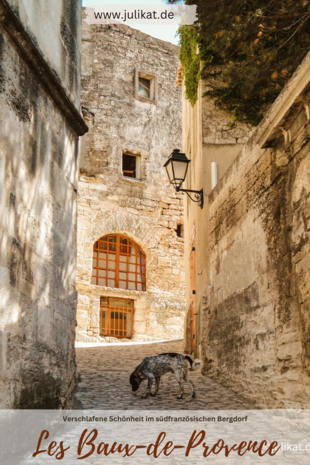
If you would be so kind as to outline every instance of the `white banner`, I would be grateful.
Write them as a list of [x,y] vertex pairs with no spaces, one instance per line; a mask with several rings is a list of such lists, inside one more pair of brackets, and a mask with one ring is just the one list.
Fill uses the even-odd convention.
[[87,16],[85,20],[88,24],[146,24],[169,25],[188,25],[192,24],[197,20],[196,5],[190,5],[179,4],[175,5],[107,5],[87,7],[85,9]]
[[214,463],[223,465],[243,463],[254,464],[309,464],[310,456],[310,412],[306,410],[204,411],[122,411],[111,411],[79,410],[71,411],[8,410],[0,412],[0,465],[31,465],[63,463],[67,465],[81,463],[97,464],[101,463],[143,465],[148,463],[183,464],[197,464]]

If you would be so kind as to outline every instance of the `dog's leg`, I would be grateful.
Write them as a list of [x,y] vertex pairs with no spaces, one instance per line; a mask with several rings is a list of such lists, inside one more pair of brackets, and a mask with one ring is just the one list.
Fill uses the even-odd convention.
[[161,380],[160,376],[155,378],[156,388],[155,394],[158,392],[160,384],[160,378]]
[[184,391],[184,389],[182,381],[182,374],[181,370],[177,370],[173,372],[175,373],[175,375],[180,387],[180,391],[181,391],[179,396],[177,396],[177,399],[182,399]]
[[148,395],[150,394],[152,385],[153,383],[154,378],[153,374],[147,374],[146,377],[147,375],[148,382],[146,392],[147,393],[143,396],[141,396],[142,399],[147,398]]
[[193,383],[187,376],[188,375],[185,375],[184,380],[189,384],[190,384],[192,391],[192,397],[194,398],[196,397],[194,384]]
[[192,397],[195,398],[195,389],[194,385],[190,379],[188,377],[188,368],[186,367],[183,372],[183,379],[189,384],[190,384],[192,392]]
[[155,392],[153,393],[149,393],[153,396],[155,396],[159,389],[160,381],[160,377],[155,377]]

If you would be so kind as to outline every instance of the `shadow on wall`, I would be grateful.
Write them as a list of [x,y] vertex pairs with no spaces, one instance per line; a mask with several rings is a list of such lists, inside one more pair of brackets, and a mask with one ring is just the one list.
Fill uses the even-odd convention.
[[[0,315],[1,327],[0,388],[2,395],[2,408],[58,408],[70,405],[75,382],[74,334],[76,306],[75,276],[76,258],[76,192],[74,181],[77,159],[77,150],[75,136],[47,98],[42,93],[20,60],[21,69],[30,80],[24,90],[27,96],[24,101],[16,100],[9,106],[1,103],[0,116],[2,122],[0,151],[7,156],[1,163],[3,167],[1,184],[6,187],[2,197],[3,208],[0,223],[2,232],[0,246],[2,261],[1,273],[2,277],[0,298],[1,306]],[[38,113],[44,108],[44,117]]]

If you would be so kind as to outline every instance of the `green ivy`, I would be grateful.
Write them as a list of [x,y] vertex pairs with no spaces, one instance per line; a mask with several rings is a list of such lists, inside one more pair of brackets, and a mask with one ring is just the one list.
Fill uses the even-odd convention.
[[195,27],[182,26],[179,28],[180,44],[180,52],[179,57],[184,69],[183,73],[185,82],[185,95],[192,105],[194,105],[197,99],[197,95],[198,87],[201,76],[200,64],[201,60],[200,53],[196,53],[199,46],[199,38]]
[[[310,48],[310,2],[302,0],[186,0],[186,4],[197,4],[198,21],[193,25],[179,27],[180,47],[180,60],[183,66],[186,97],[193,106],[197,99],[197,93],[200,79],[204,79],[210,89],[203,96],[214,99],[215,105],[231,114],[232,118],[231,126],[237,121],[247,122],[255,126],[261,121],[265,110],[277,97],[307,54]],[[214,68],[213,64],[224,71],[219,72],[216,80],[213,79]],[[170,3],[175,3],[181,0],[166,0]]]

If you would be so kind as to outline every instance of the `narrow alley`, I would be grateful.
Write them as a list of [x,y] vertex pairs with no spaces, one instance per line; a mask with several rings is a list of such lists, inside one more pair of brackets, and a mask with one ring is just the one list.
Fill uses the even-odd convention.
[[168,352],[183,353],[183,341],[178,340],[170,342],[130,344],[121,344],[87,347],[76,347],[77,362],[81,380],[78,386],[76,397],[77,408],[90,409],[136,409],[165,410],[169,409],[180,410],[184,409],[237,410],[255,409],[253,405],[236,395],[230,390],[198,372],[188,372],[196,388],[196,399],[191,398],[189,385],[185,385],[185,393],[182,400],[176,400],[179,392],[179,386],[173,374],[168,374],[162,377],[160,389],[156,397],[150,397],[141,400],[141,394],[145,394],[146,384],[145,380],[141,385],[139,390],[133,394],[129,382],[129,375],[145,357]]

